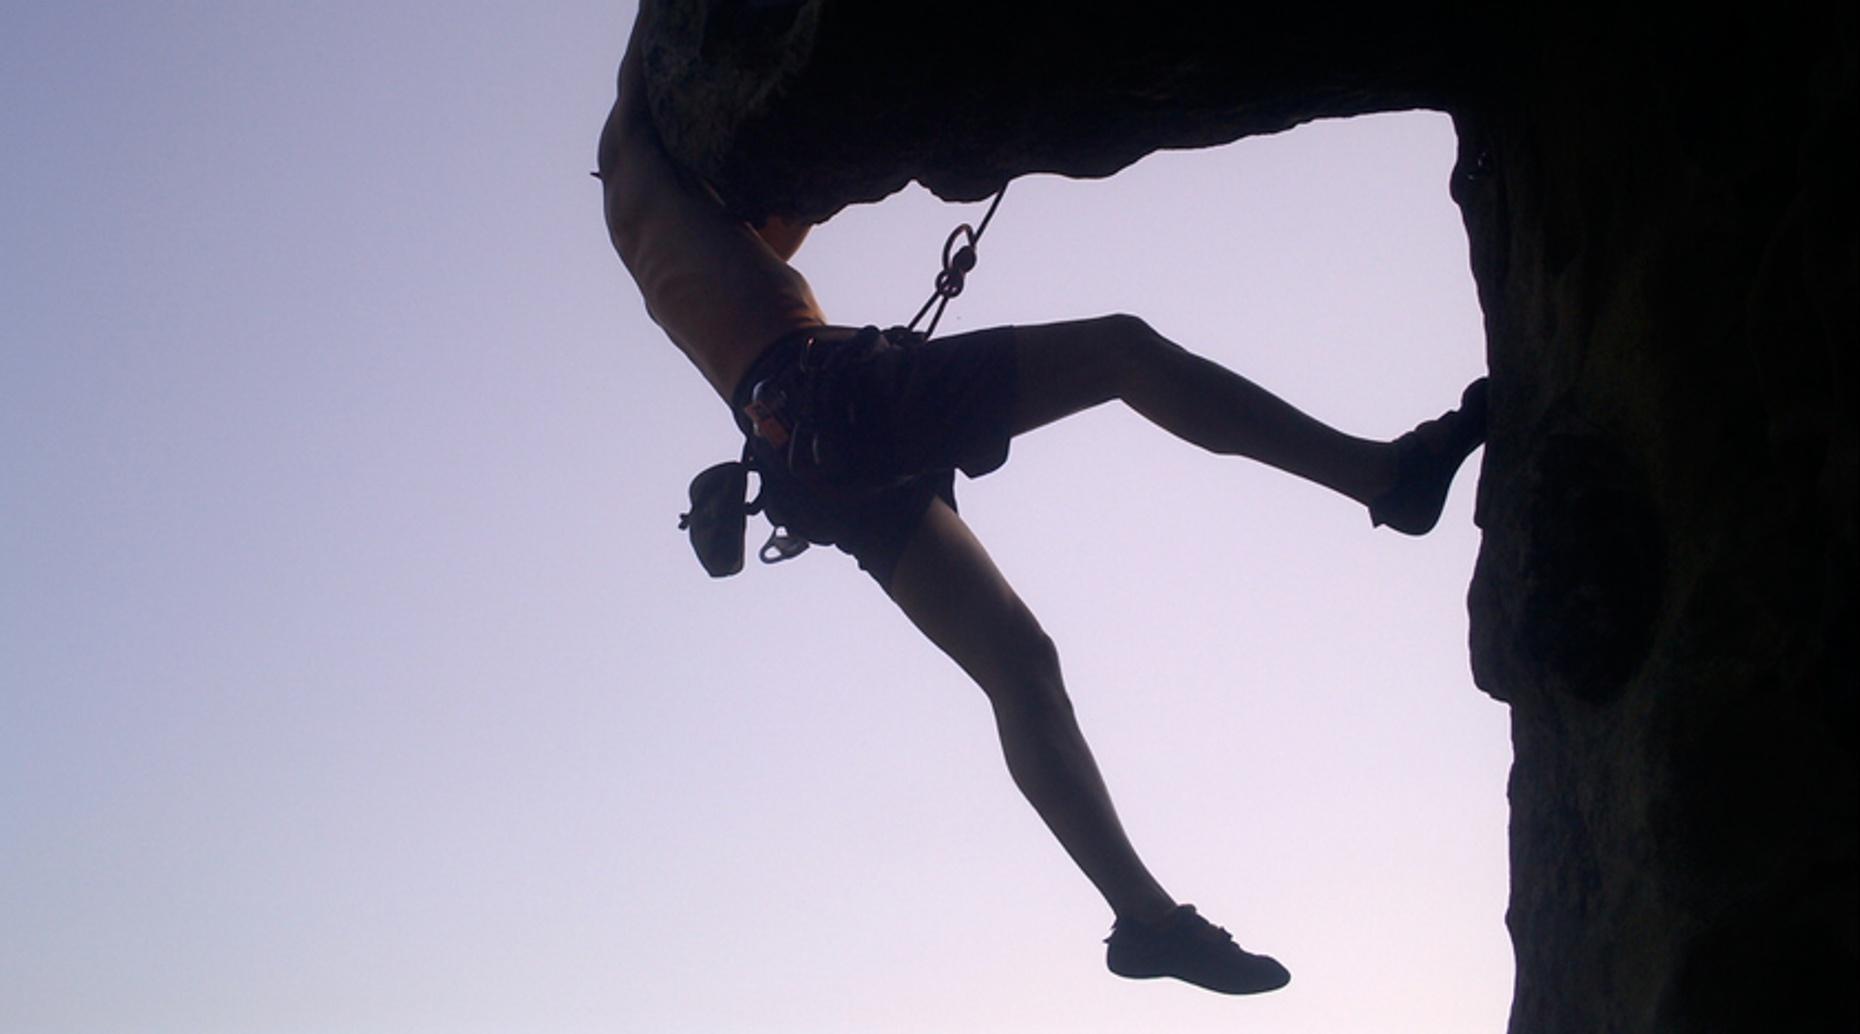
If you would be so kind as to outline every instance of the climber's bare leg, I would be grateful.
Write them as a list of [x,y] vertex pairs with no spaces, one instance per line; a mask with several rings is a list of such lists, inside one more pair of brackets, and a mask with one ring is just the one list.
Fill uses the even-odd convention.
[[1394,451],[1388,444],[1350,436],[1313,419],[1248,380],[1165,339],[1137,317],[1117,315],[1078,321],[1016,328],[1018,369],[1014,432],[1018,434],[1115,398],[1178,437],[1218,453],[1246,456],[1321,484],[1365,504],[1392,486],[1396,475]]
[[907,616],[982,688],[992,706],[1008,768],[1016,785],[1120,918],[1149,923],[1167,914],[1175,904],[1142,863],[1125,835],[1097,766],[1075,720],[1053,644],[966,525],[949,506],[936,499],[911,538],[898,563],[888,592]]

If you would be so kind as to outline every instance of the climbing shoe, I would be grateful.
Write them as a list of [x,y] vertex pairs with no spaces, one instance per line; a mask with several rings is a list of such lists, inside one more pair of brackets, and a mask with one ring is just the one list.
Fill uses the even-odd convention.
[[1272,957],[1248,953],[1237,945],[1227,931],[1200,917],[1192,905],[1181,905],[1157,924],[1145,925],[1119,920],[1107,941],[1107,966],[1114,974],[1135,979],[1171,977],[1223,994],[1248,994],[1275,990],[1289,983],[1290,973]]
[[1394,487],[1368,504],[1373,526],[1385,525],[1409,535],[1424,535],[1436,525],[1455,474],[1467,456],[1485,441],[1487,417],[1487,379],[1481,377],[1466,388],[1457,409],[1425,422],[1395,440],[1397,475]]

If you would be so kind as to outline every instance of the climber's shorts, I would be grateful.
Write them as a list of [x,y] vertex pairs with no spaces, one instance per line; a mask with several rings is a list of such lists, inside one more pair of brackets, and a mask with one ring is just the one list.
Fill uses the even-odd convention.
[[[976,478],[1001,466],[1008,455],[1016,370],[1013,327],[1003,327],[925,341],[902,331],[821,327],[798,331],[775,342],[757,359],[734,392],[733,407],[740,428],[747,434],[762,482],[762,500],[771,522],[812,543],[836,545],[888,590],[902,552],[932,501],[939,498],[954,508],[954,470]],[[807,414],[797,431],[806,441],[781,441],[786,429],[767,426],[758,435],[753,411],[767,418],[782,398],[791,406],[787,415]],[[816,454],[830,454],[827,470],[812,462]]]

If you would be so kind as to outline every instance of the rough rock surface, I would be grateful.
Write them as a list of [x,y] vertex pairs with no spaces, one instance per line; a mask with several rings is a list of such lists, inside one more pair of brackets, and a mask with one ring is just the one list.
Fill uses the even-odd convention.
[[1478,502],[1484,541],[1471,592],[1473,669],[1481,687],[1513,708],[1511,929],[1519,968],[1510,1030],[1516,1034],[1853,1030],[1859,1028],[1860,780],[1857,776],[1856,535],[1855,305],[1860,302],[1856,80],[1860,38],[1852,5],[1749,5],[1720,14],[1642,3],[1505,10],[1482,4],[1131,5],[825,0],[689,0],[667,6],[646,54],[655,115],[671,149],[741,211],[823,218],[848,203],[878,199],[915,178],[950,200],[975,200],[1021,172],[1107,175],[1155,148],[1205,146],[1326,116],[1430,106],[1454,115],[1462,153],[1450,187],[1464,214],[1487,332],[1495,415]]

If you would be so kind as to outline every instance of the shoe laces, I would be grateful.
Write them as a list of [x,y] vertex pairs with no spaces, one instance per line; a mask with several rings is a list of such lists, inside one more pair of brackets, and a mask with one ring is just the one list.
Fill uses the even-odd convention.
[[1183,920],[1187,922],[1190,928],[1187,932],[1190,938],[1216,946],[1242,950],[1228,930],[1209,921],[1197,913],[1192,906],[1187,906]]
[[[1183,905],[1164,927],[1150,928],[1142,932],[1151,936],[1159,935],[1165,927],[1177,927],[1176,936],[1185,936],[1190,940],[1207,942],[1218,945],[1229,945],[1239,948],[1233,937],[1226,928],[1216,925],[1200,915],[1193,905]],[[1111,937],[1106,938],[1106,943],[1111,943],[1116,937],[1118,931],[1114,928]]]
[[1212,942],[1221,943],[1237,946],[1231,933],[1223,927],[1202,920],[1199,924],[1196,932],[1199,937]]

